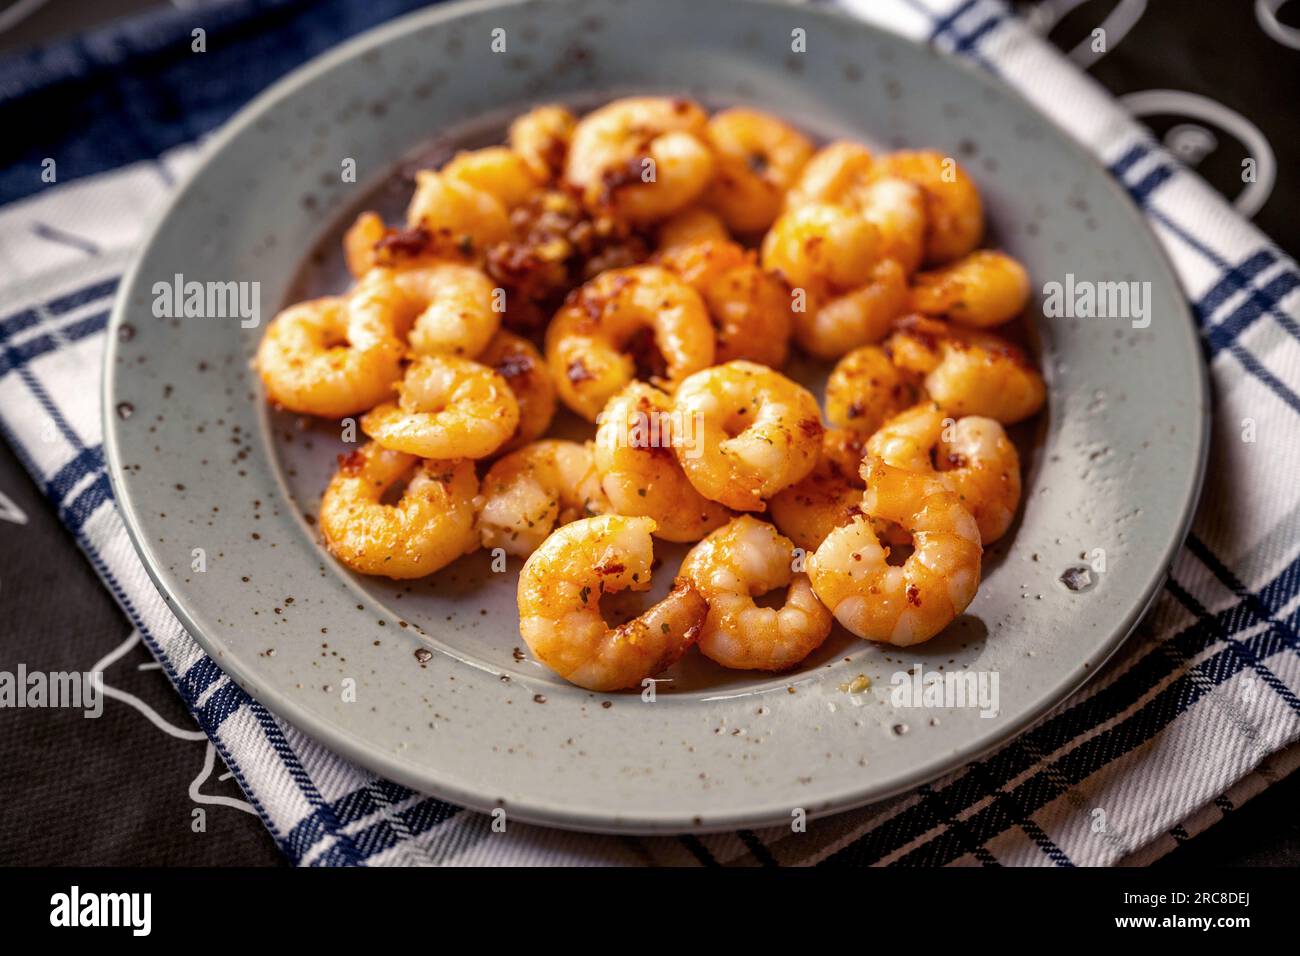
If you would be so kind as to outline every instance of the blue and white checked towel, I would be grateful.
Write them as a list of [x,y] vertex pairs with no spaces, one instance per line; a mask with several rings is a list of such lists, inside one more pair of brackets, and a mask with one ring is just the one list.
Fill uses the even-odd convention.
[[[1300,658],[1297,641],[1300,591],[1300,276],[1295,266],[1197,177],[1183,169],[1104,92],[993,0],[846,0],[854,13],[977,61],[1019,89],[1099,155],[1140,204],[1172,258],[1196,313],[1213,373],[1215,428],[1205,503],[1152,613],[1106,672],[1030,731],[979,763],[887,803],[813,823],[803,835],[780,830],[670,839],[595,837],[516,825],[497,835],[483,817],[372,776],[270,715],[222,675],[163,605],[128,541],[104,472],[98,395],[105,322],[115,285],[146,220],[202,151],[201,139],[259,89],[299,62],[361,29],[420,5],[416,0],[231,0],[194,13],[172,12],[0,63],[0,127],[46,131],[29,143],[9,143],[0,187],[0,427],[182,695],[290,860],[303,864],[773,864],[850,863],[1097,865],[1151,861],[1300,763]],[[203,64],[185,54],[196,23],[209,31]],[[42,159],[58,160],[58,185],[41,182]],[[1240,440],[1244,419],[1255,421],[1256,443]]]

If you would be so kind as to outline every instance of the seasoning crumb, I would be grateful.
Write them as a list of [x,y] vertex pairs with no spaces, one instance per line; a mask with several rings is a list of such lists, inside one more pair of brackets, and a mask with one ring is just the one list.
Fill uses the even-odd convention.
[[843,692],[856,694],[864,692],[871,687],[871,682],[870,678],[863,674],[858,674],[850,681],[839,685],[839,689]]

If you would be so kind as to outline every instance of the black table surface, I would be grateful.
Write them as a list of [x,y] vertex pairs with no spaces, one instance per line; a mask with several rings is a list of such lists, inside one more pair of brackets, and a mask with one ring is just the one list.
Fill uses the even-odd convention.
[[[0,786],[0,864],[284,865],[283,858],[207,743],[194,737],[195,724],[138,639],[110,666],[111,684],[133,698],[106,700],[103,716],[92,721],[69,709],[7,710],[0,715],[0,750],[5,764]],[[1163,97],[1162,112],[1142,117],[1180,156],[1232,200],[1240,196],[1242,160],[1268,148],[1276,153],[1279,176],[1253,220],[1287,252],[1300,250],[1300,226],[1293,212],[1300,197],[1300,113],[1294,106],[1295,77],[1300,76],[1300,51],[1273,36],[1300,27],[1300,9],[1279,8],[1283,31],[1267,30],[1251,0],[1084,0],[1078,4],[1058,1],[1013,4],[1042,24],[1052,42],[1070,51],[1118,7],[1146,8],[1127,35],[1108,34],[1108,50],[1088,70],[1117,95],[1157,89],[1200,94],[1219,105],[1208,110],[1185,97]],[[132,639],[132,628],[10,449],[0,441],[0,493],[26,518],[24,523],[0,519],[0,670],[82,670]],[[1300,863],[1300,773],[1278,783],[1160,860],[1158,866],[1233,865],[1295,865]],[[150,0],[67,0],[41,9],[0,35],[0,55],[155,5]],[[1071,10],[1053,24],[1056,9]]]

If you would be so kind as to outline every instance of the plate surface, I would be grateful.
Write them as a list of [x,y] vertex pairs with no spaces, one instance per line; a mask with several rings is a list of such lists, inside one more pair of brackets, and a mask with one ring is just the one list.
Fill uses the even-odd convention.
[[[375,772],[461,804],[546,824],[606,831],[663,832],[788,823],[796,807],[814,815],[861,805],[930,780],[1016,735],[1088,678],[1128,635],[1150,602],[1185,531],[1203,474],[1207,420],[1205,376],[1192,323],[1170,268],[1135,208],[1085,151],[994,80],[906,40],[819,10],[727,0],[594,4],[564,1],[437,6],[364,35],[294,73],[251,104],[214,139],[208,156],[163,216],[118,295],[104,380],[108,469],[132,536],[155,582],[186,626],[228,674],[273,711]],[[1037,318],[1050,403],[1028,438],[1024,503],[1018,527],[986,556],[986,578],[970,611],[936,640],[904,652],[838,636],[793,674],[755,677],[688,663],[647,702],[638,694],[595,695],[563,683],[531,660],[518,635],[513,593],[519,562],[494,575],[486,555],[469,556],[429,581],[400,585],[349,576],[322,549],[311,519],[342,443],[339,428],[272,413],[247,365],[261,333],[231,317],[155,318],[155,282],[259,282],[263,324],[292,296],[336,281],[338,224],[362,201],[406,198],[391,185],[395,161],[450,130],[467,143],[536,101],[595,102],[629,90],[686,93],[712,104],[749,103],[784,115],[820,137],[847,135],[881,147],[928,146],[958,157],[982,187],[993,241],[1026,262],[1037,287],[1054,280],[1149,282],[1151,325],[1138,330],[1128,319]],[[925,672],[966,669],[998,682],[997,716],[970,707],[907,709],[891,702],[892,678],[919,664]],[[1084,592],[1064,587],[1061,573],[1104,552],[1105,569]],[[805,29],[808,53],[791,53],[793,29]],[[494,29],[506,30],[507,53],[489,52]],[[657,586],[666,589],[675,560],[667,551]],[[360,184],[341,181],[344,161],[354,160]],[[864,693],[845,689],[861,673],[873,682]],[[194,571],[195,548],[202,548],[207,570]]]

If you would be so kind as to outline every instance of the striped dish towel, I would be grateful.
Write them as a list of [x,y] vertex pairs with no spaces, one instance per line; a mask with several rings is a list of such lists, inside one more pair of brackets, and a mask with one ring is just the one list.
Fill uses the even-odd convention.
[[[1300,275],[1293,264],[1194,175],[1180,168],[1109,96],[992,0],[850,0],[852,12],[976,61],[1022,91],[1099,155],[1140,204],[1173,260],[1200,326],[1213,377],[1216,426],[1205,502],[1161,595],[1141,628],[1099,677],[1023,736],[981,761],[886,803],[813,823],[800,835],[785,829],[697,837],[638,839],[591,836],[517,825],[494,834],[489,819],[375,777],[323,748],[261,707],[219,672],[167,610],[129,544],[104,472],[98,395],[105,321],[116,284],[147,219],[202,152],[201,140],[260,88],[308,57],[375,23],[421,5],[413,0],[238,0],[139,20],[0,64],[0,126],[44,130],[48,138],[28,145],[9,138],[0,182],[0,426],[220,752],[283,851],[298,864],[943,864],[1092,865],[1150,861],[1291,769],[1300,759],[1300,658],[1296,654],[1300,583],[1300,440]],[[194,26],[206,28],[209,51],[201,63],[186,53]],[[58,185],[41,183],[43,158],[58,157]],[[1241,441],[1242,420],[1253,419],[1258,443]]]

